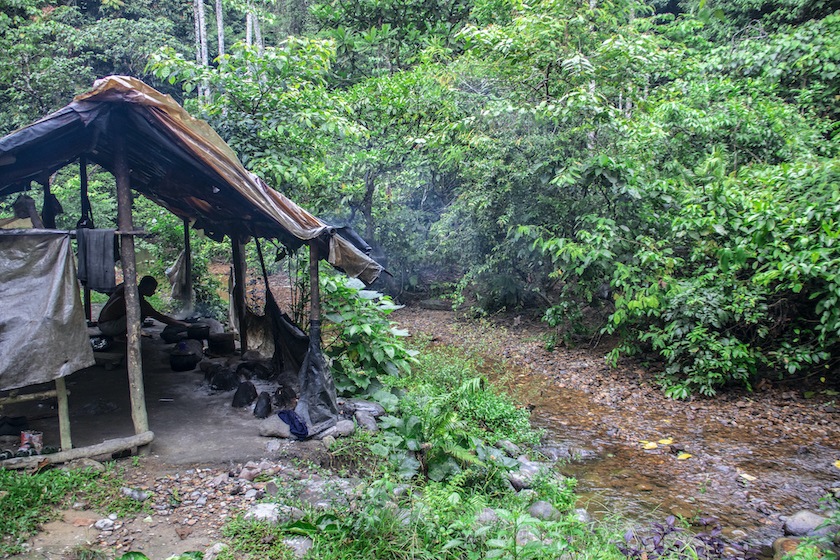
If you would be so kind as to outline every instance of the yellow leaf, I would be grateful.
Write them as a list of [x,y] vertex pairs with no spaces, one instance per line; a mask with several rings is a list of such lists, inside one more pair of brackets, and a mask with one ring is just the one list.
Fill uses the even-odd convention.
[[740,475],[739,476],[746,480],[751,482],[757,480],[757,477],[750,475],[746,473],[740,473]]
[[658,441],[659,444],[666,445],[672,444],[674,440],[671,438],[666,438]]
[[840,460],[838,460],[834,462],[834,466],[839,469],[840,469]]
[[648,450],[652,449],[656,449],[658,446],[657,444],[653,442],[650,442],[644,445],[644,449]]
[[642,444],[645,444],[650,443],[646,440],[640,440],[641,445]]
[[678,460],[684,460],[692,457],[694,455],[687,453],[680,453],[677,457]]

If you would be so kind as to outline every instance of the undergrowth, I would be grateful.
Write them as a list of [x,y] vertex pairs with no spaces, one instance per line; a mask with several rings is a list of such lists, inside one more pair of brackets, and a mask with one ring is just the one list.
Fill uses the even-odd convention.
[[15,554],[24,551],[22,544],[46,522],[54,518],[57,507],[78,500],[84,500],[95,509],[103,508],[122,515],[138,511],[144,507],[140,503],[125,497],[118,490],[125,485],[116,469],[110,468],[104,472],[96,472],[90,469],[80,470],[48,470],[31,475],[21,471],[0,470],[0,552],[0,556]]

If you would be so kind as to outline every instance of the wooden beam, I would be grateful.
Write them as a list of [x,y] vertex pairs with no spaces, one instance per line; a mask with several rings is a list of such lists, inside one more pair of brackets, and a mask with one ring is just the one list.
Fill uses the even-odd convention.
[[65,379],[62,377],[55,380],[55,384],[56,388],[58,405],[59,427],[61,448],[62,452],[72,449],[72,444],[70,426],[68,400]]
[[[127,342],[127,365],[132,417],[136,434],[148,432],[148,417],[146,407],[140,344],[141,324],[140,304],[137,281],[134,237],[129,233],[122,233],[120,237],[120,248],[126,308]],[[112,115],[111,133],[115,156],[114,173],[117,190],[118,214],[118,227],[123,232],[133,232],[129,167],[124,136],[121,131],[122,120],[119,115]]]
[[[86,155],[81,155],[79,159],[80,185],[81,221],[87,219],[92,222],[91,209],[89,204],[88,191],[87,160]],[[85,286],[83,291],[84,299],[84,304],[85,314],[88,321],[92,321],[92,306],[90,289]]]
[[56,464],[68,462],[80,458],[87,458],[113,454],[124,450],[138,448],[152,442],[154,438],[154,432],[149,431],[132,436],[107,440],[99,444],[80,448],[63,451],[53,454],[14,458],[0,461],[0,468],[11,469],[22,469],[37,466],[41,461],[46,461],[50,464]]
[[186,297],[184,299],[184,308],[191,312],[193,308],[193,284],[191,270],[191,246],[189,229],[190,225],[189,218],[183,218],[184,236],[185,266],[186,281],[185,284]]
[[320,324],[320,299],[319,276],[318,249],[316,239],[311,239],[309,243],[310,261],[309,265],[310,279],[310,324],[317,321]]
[[245,284],[246,263],[244,253],[244,246],[241,241],[242,237],[238,234],[234,234],[231,240],[232,245],[234,272],[234,302],[237,313],[239,325],[240,343],[241,353],[244,354],[248,349],[247,330],[245,325],[246,317]]
[[0,398],[0,406],[34,400],[45,400],[45,399],[57,397],[57,390],[48,390],[34,393],[29,393],[20,395],[13,390],[8,397]]

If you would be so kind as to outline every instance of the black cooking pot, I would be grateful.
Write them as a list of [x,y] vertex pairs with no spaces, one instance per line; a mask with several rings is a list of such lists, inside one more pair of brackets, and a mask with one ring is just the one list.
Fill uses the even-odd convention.
[[161,337],[166,343],[171,344],[184,340],[187,334],[187,328],[179,325],[167,325],[160,334]]
[[210,335],[210,326],[205,323],[196,323],[188,326],[187,331],[187,338],[192,339],[197,339],[201,340],[208,339]]

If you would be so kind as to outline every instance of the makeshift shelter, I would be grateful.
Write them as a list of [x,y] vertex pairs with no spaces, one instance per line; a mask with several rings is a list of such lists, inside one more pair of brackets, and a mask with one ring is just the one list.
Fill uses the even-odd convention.
[[[136,279],[134,236],[144,233],[132,224],[131,189],[156,202],[184,220],[186,252],[189,256],[189,223],[217,241],[227,235],[232,241],[236,282],[234,296],[240,314],[245,311],[243,242],[252,236],[278,240],[291,251],[307,244],[310,250],[311,312],[310,340],[306,371],[314,371],[325,378],[319,381],[307,377],[300,380],[301,389],[312,386],[310,395],[300,394],[305,410],[326,410],[311,398],[324,398],[323,390],[335,392],[320,350],[320,313],[316,262],[321,257],[350,276],[371,284],[383,269],[361,250],[366,246],[354,238],[359,248],[331,227],[268,186],[261,179],[245,169],[231,149],[204,121],[194,119],[169,96],[162,94],[137,79],[123,76],[110,76],[96,81],[92,90],[76,97],[70,104],[31,125],[0,139],[0,196],[27,190],[33,180],[45,186],[45,197],[49,195],[49,176],[60,168],[79,161],[83,204],[87,190],[86,165],[89,160],[114,174],[117,187],[120,254],[126,291],[127,321],[127,362],[134,427],[137,435],[148,431],[140,355],[140,313]],[[24,331],[6,321],[5,313],[0,313],[0,346],[20,343]],[[7,384],[9,364],[0,363],[0,391],[20,386],[20,380]],[[47,378],[58,379],[71,372],[48,371]],[[247,348],[247,334],[240,334],[243,351]],[[22,382],[36,383],[35,376]]]

